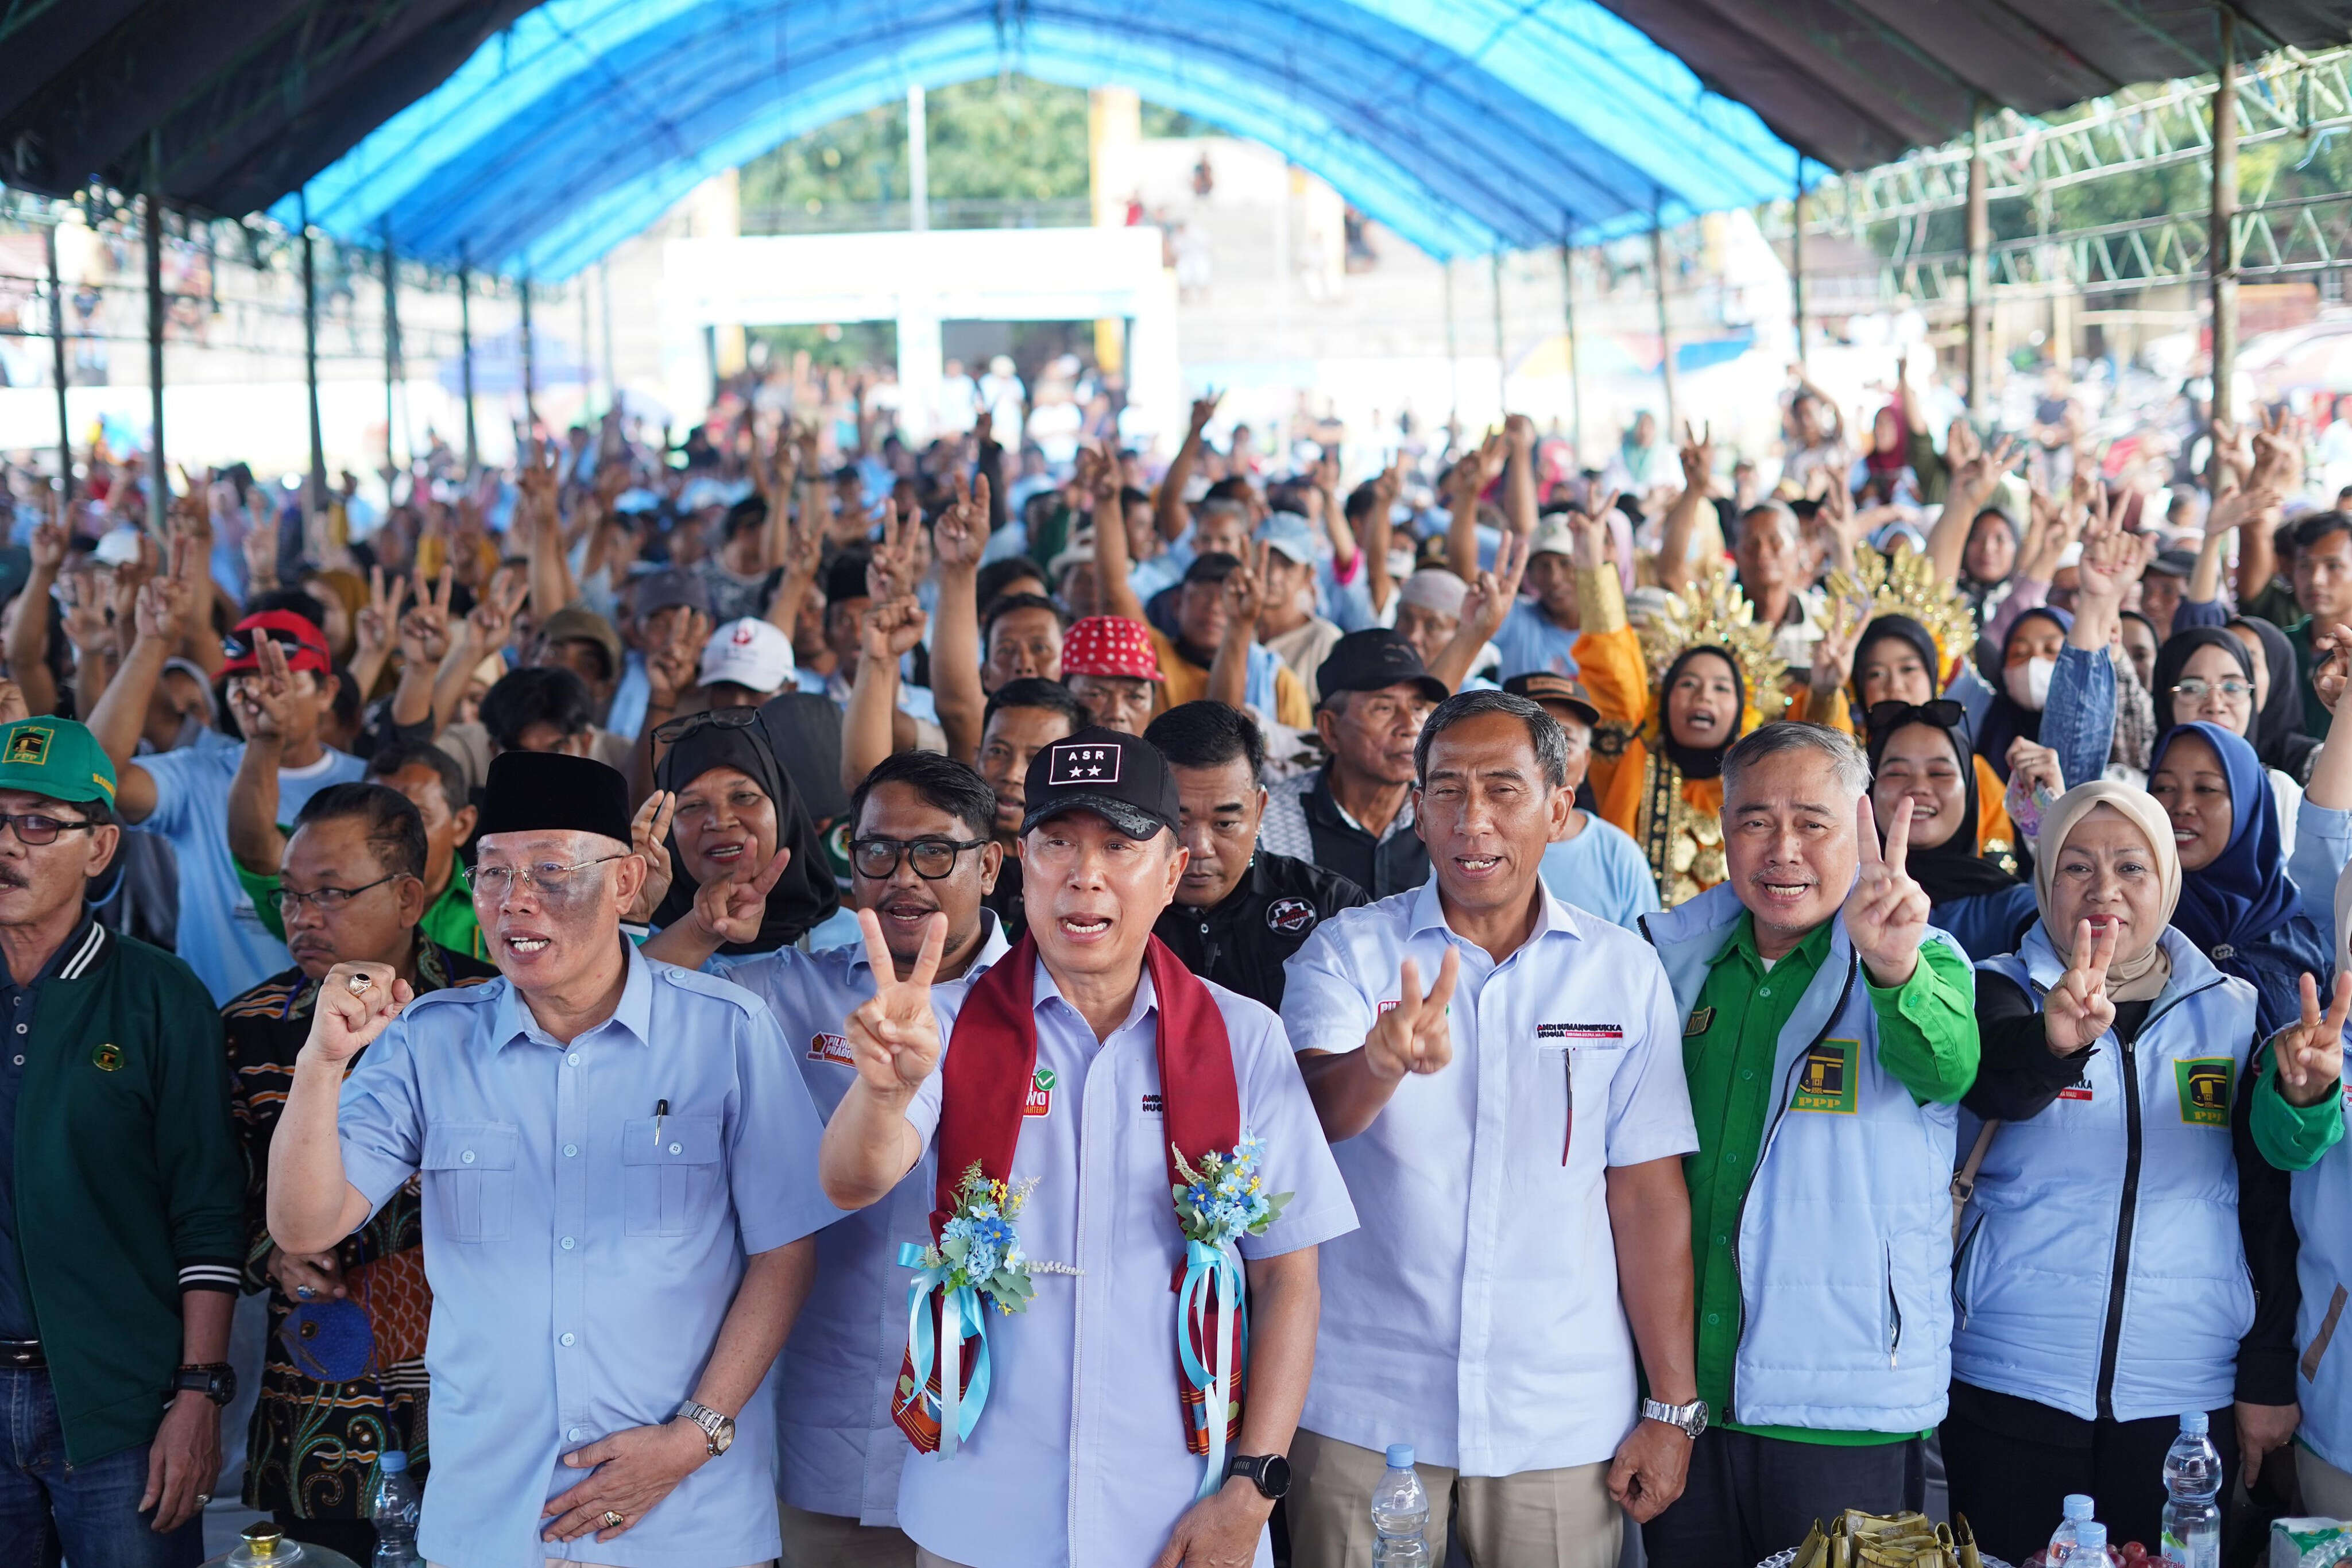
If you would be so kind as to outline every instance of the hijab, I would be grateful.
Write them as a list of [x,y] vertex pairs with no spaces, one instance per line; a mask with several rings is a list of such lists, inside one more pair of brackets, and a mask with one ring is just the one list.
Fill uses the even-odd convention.
[[1914,841],[1908,850],[1907,870],[1935,904],[2004,890],[2021,882],[2013,871],[1984,856],[1979,850],[1979,802],[1977,772],[1968,736],[1965,712],[1956,701],[1943,699],[1918,706],[1892,701],[1877,704],[1870,713],[1867,753],[1874,776],[1887,744],[1897,731],[1916,724],[1942,733],[1952,749],[1961,780],[1964,805],[1961,819],[1952,834],[1941,843],[1928,848]]
[[[731,768],[748,776],[770,797],[776,821],[777,848],[791,851],[791,860],[769,894],[759,934],[750,943],[726,943],[719,951],[730,956],[763,953],[789,946],[837,911],[840,900],[818,833],[774,754],[766,727],[755,717],[751,724],[706,724],[691,730],[668,748],[656,769],[656,786],[667,790],[680,790],[714,768]],[[673,829],[667,846],[673,866],[673,882],[652,923],[663,927],[688,916],[699,885],[688,870]]]
[[[1867,471],[1873,475],[1898,476],[1909,466],[1909,429],[1902,403],[1898,401],[1888,405],[1883,412],[1891,418],[1895,432],[1892,447],[1881,449],[1874,444],[1864,459]],[[1874,421],[1874,439],[1876,434]]]
[[2269,691],[2261,709],[2252,716],[2247,737],[2265,767],[2277,768],[2299,783],[2307,780],[2319,739],[2305,733],[2303,727],[2302,673],[2292,644],[2279,627],[2259,617],[2235,616],[2228,624],[2248,628],[2261,643]]
[[1891,638],[1908,643],[1917,653],[1928,675],[1931,696],[1939,695],[1944,688],[1942,662],[1933,638],[1919,621],[1906,614],[1891,613],[1877,616],[1866,624],[1856,644],[1850,686],[1857,711],[1864,706],[1860,672],[1872,647],[1879,642]]
[[[2150,794],[2126,785],[2102,779],[2081,784],[2064,793],[2043,815],[2037,841],[2033,880],[2044,935],[2062,961],[2072,964],[2073,928],[2063,930],[2051,918],[2052,885],[2060,854],[2074,827],[2097,808],[2105,805],[2119,812],[2147,841],[2159,881],[2159,919],[2171,924],[2182,895],[2183,878],[2169,819]],[[2170,960],[2163,946],[2161,928],[2145,952],[2127,959],[2119,954],[2110,964],[2105,988],[2111,1001],[2150,1001],[2160,994],[2170,975]]]
[[[1685,649],[1669,665],[1659,687],[1658,712],[1661,750],[1686,779],[1719,778],[1723,757],[1738,737],[1749,698],[1738,663],[1727,650],[1718,645],[1706,644]],[[1715,656],[1729,668],[1738,700],[1730,733],[1719,746],[1706,748],[1691,747],[1675,738],[1668,715],[1668,695],[1690,660],[1703,654]]]
[[[2242,641],[2224,629],[2217,627],[2197,627],[2179,630],[2159,645],[2151,680],[2151,696],[2156,705],[2159,735],[2174,727],[2172,686],[2181,679],[2188,661],[2202,647],[2219,647],[2231,656],[2250,683],[2255,679],[2252,657]],[[2261,714],[2250,712],[2250,726],[2260,721]]]
[[2072,614],[2056,607],[2040,606],[2017,615],[2005,635],[1998,655],[1982,673],[1994,694],[1987,706],[1977,744],[1977,753],[1984,757],[2005,784],[2011,773],[2006,756],[2012,742],[2020,737],[2038,743],[2042,717],[2042,710],[2026,708],[2011,695],[2005,677],[2008,653],[2027,623],[2037,618],[2050,622],[2064,632],[2072,632]]

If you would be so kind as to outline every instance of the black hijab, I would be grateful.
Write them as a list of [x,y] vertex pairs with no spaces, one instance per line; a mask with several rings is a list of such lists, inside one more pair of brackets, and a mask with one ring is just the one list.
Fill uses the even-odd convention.
[[[1661,749],[1685,779],[1719,778],[1723,757],[1738,737],[1748,700],[1744,679],[1738,662],[1727,650],[1717,645],[1701,645],[1684,650],[1669,665],[1659,687],[1658,708]],[[1667,714],[1668,695],[1690,660],[1703,654],[1716,656],[1729,668],[1738,701],[1729,736],[1719,746],[1696,749],[1675,739]]]
[[1912,617],[1895,612],[1878,616],[1868,622],[1855,646],[1853,674],[1850,685],[1856,711],[1864,711],[1861,672],[1869,650],[1877,643],[1892,638],[1910,644],[1918,654],[1929,679],[1931,698],[1941,694],[1944,685],[1940,659],[1933,638],[1921,622]]
[[[749,724],[703,724],[671,745],[656,771],[659,789],[679,791],[714,768],[733,768],[753,779],[772,802],[777,826],[777,848],[791,851],[791,860],[769,894],[759,934],[750,943],[723,945],[719,951],[731,956],[764,953],[791,945],[838,910],[839,894],[826,862],[818,833],[774,753],[768,732],[756,715]],[[654,916],[654,925],[667,926],[690,914],[698,885],[686,866],[673,829],[667,846],[672,861],[674,881]]]
[[2005,784],[2011,775],[2007,754],[2012,742],[2021,737],[2038,745],[2042,711],[2025,707],[2010,695],[2005,675],[2008,653],[2027,623],[2037,618],[2050,622],[2064,632],[2072,631],[2072,614],[2054,607],[2041,606],[2022,612],[2011,623],[1998,652],[1980,671],[1994,691],[1985,711],[1982,729],[1975,747]]
[[[2161,737],[2178,725],[2173,710],[2174,698],[2171,688],[2182,678],[2187,663],[2200,650],[2210,646],[2221,649],[2233,660],[2240,672],[2251,685],[2255,675],[2251,654],[2240,639],[2221,627],[2193,627],[2181,629],[2159,645],[2151,677],[2151,697],[2155,706],[2158,733]],[[2259,722],[2261,714],[2251,714],[2249,740],[2253,724]]]
[[1874,778],[1886,747],[1898,730],[1915,725],[1938,731],[1950,745],[1960,777],[1964,805],[1959,826],[1941,843],[1928,848],[1913,841],[1906,862],[1909,873],[1935,904],[2008,889],[2021,881],[2013,866],[1986,857],[1979,852],[1979,794],[1964,707],[1955,700],[1940,699],[1920,706],[1891,701],[1875,704],[1868,716],[1867,753]]
[[2320,740],[2303,730],[2302,672],[2292,644],[2279,627],[2259,617],[2235,616],[2228,624],[2248,628],[2262,644],[2269,690],[2261,710],[2253,717],[2247,738],[2266,768],[2276,768],[2300,784],[2307,781]]

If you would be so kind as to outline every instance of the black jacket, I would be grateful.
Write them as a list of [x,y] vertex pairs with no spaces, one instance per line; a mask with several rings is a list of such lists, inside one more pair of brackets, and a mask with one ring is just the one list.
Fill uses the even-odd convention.
[[1172,903],[1157,920],[1154,932],[1194,974],[1279,1010],[1284,996],[1285,964],[1322,920],[1342,910],[1371,902],[1363,889],[1332,871],[1260,848],[1234,892],[1205,911]]

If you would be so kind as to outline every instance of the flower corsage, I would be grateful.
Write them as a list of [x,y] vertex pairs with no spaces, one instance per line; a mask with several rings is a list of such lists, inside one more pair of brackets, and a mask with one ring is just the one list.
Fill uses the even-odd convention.
[[[955,1189],[955,1207],[934,1245],[902,1244],[899,1262],[916,1270],[909,1288],[909,1337],[893,1406],[893,1416],[919,1451],[952,1453],[959,1441],[969,1438],[988,1397],[991,1369],[984,1307],[991,1304],[1005,1315],[1025,1310],[1034,1295],[1030,1262],[1021,1249],[1014,1224],[1034,1185],[990,1181],[976,1160],[963,1174]],[[977,1350],[966,1356],[966,1342],[977,1339]]]
[[1245,1133],[1231,1154],[1209,1151],[1195,1167],[1171,1146],[1172,1164],[1179,1180],[1171,1189],[1186,1248],[1186,1260],[1178,1287],[1181,1303],[1177,1346],[1188,1450],[1207,1459],[1198,1496],[1207,1498],[1223,1484],[1228,1445],[1239,1437],[1247,1355],[1246,1306],[1243,1275],[1230,1246],[1244,1236],[1264,1235],[1293,1194],[1267,1192],[1261,1167],[1262,1140]]

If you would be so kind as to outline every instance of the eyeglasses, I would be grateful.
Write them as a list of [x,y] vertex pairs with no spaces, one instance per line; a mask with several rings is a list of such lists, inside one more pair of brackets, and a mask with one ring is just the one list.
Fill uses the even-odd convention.
[[12,829],[20,841],[28,846],[45,846],[54,843],[62,831],[94,830],[98,824],[86,820],[65,820],[37,813],[13,814],[0,812],[0,825]]
[[2169,689],[2172,695],[2193,701],[2203,698],[2210,692],[2218,690],[2224,697],[2234,700],[2250,697],[2253,690],[2252,684],[2242,679],[2231,677],[2214,683],[2197,677],[2186,677],[2175,683]]
[[356,888],[323,887],[306,894],[280,888],[275,898],[282,917],[289,917],[306,904],[322,915],[330,915],[341,909],[362,894],[396,880],[404,873],[394,873]]
[[653,732],[654,741],[664,746],[672,745],[703,727],[733,729],[752,727],[759,723],[759,709],[754,706],[708,710],[682,716],[661,724]]
[[562,901],[585,882],[578,873],[603,863],[627,858],[616,853],[575,862],[541,862],[528,867],[477,866],[472,877],[474,897],[497,904],[504,901],[517,883],[537,888],[545,897]]
[[909,841],[872,838],[853,841],[849,846],[853,868],[858,875],[878,882],[895,874],[902,858],[910,861],[918,876],[925,880],[942,880],[953,872],[958,856],[965,851],[982,847],[991,841],[984,839],[960,841],[931,839]]

